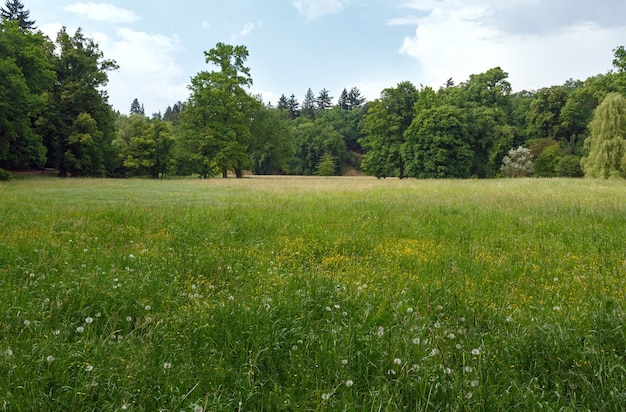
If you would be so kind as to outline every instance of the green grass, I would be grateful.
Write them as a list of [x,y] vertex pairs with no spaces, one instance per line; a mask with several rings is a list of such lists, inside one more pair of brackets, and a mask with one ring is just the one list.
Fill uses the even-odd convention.
[[626,292],[626,183],[617,181],[549,180],[428,181],[357,178],[249,178],[238,180],[103,180],[41,178],[37,176],[0,184],[0,410],[128,410],[143,411],[242,410],[381,411],[406,410],[626,410],[626,337],[624,332]]

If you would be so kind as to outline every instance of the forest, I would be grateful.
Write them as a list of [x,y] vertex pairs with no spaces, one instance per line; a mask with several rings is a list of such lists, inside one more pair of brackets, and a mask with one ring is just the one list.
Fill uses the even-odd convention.
[[438,89],[405,81],[381,91],[379,98],[368,102],[357,87],[345,88],[336,99],[328,90],[307,90],[300,101],[294,93],[283,94],[277,102],[264,102],[262,97],[249,92],[254,78],[246,64],[248,49],[243,45],[218,44],[204,54],[208,68],[194,76],[188,86],[191,95],[187,101],[174,102],[160,113],[146,114],[139,98],[129,103],[129,113],[116,112],[109,103],[106,90],[109,72],[120,69],[114,60],[105,57],[94,40],[85,36],[80,28],[73,34],[62,28],[53,41],[38,30],[28,11],[19,0],[6,0],[0,24],[0,179],[11,179],[11,171],[34,170],[53,170],[60,176],[131,177],[200,176],[244,177],[245,172],[260,175],[370,175],[378,177],[419,178],[571,177],[626,178],[626,51],[622,45],[613,49],[613,70],[582,80],[571,79],[561,85],[513,92],[507,72],[498,66],[458,83],[450,79]]

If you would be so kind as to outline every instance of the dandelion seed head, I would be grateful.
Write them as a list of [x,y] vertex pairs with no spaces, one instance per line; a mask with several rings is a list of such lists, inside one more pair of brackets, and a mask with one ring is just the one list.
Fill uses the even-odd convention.
[[126,321],[131,322],[132,321],[132,317],[131,316],[127,316],[126,319]]
[[342,366],[343,364],[344,366],[348,364],[348,360],[347,359],[343,359],[341,362]]
[[402,364],[402,362],[400,358],[395,358],[394,361],[395,364],[400,365]]
[[31,321],[26,319],[27,320],[23,320],[25,321],[23,322],[25,326],[29,326],[31,323]]
[[421,338],[417,337],[412,340],[413,344],[418,345],[420,344],[420,339]]
[[507,316],[506,320],[507,322],[511,322],[513,321],[513,317],[511,316]]
[[452,372],[452,370],[448,367],[447,366],[444,370],[444,372],[446,375],[450,375]]
[[93,369],[93,365],[88,365],[86,366],[85,367],[85,371],[87,372],[91,372]]
[[55,330],[54,331],[53,329],[52,334],[56,336],[60,335],[60,330],[58,329]]
[[76,332],[78,333],[82,333],[84,332],[84,328],[83,326],[79,326],[76,328]]
[[473,350],[472,348],[471,354],[475,356],[481,355],[480,354],[480,350],[476,348],[474,348]]
[[13,351],[11,349],[7,349],[5,352],[5,356],[9,357],[13,355]]
[[92,317],[88,317],[86,318],[85,319],[85,323],[90,324],[92,324],[94,320]]
[[345,386],[349,388],[353,386],[354,382],[352,380],[348,380],[345,382]]
[[134,259],[135,257],[132,253],[128,255],[129,260],[130,259]]
[[471,391],[469,391],[465,394],[465,398],[468,399],[472,398],[473,394]]
[[470,366],[465,366],[463,370],[467,373],[471,373],[473,370],[474,369]]
[[48,356],[47,356],[46,360],[50,363],[54,361],[55,358],[51,355],[50,355]]
[[471,386],[474,387],[478,387],[479,385],[479,381],[477,380],[472,380],[470,383]]
[[413,313],[413,309],[414,308],[410,307],[408,308],[407,308],[406,312],[408,313],[406,314],[410,314]]

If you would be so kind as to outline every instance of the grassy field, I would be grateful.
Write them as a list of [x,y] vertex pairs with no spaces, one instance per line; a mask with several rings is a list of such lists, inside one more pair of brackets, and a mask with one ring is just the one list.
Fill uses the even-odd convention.
[[626,410],[626,183],[613,181],[551,180],[428,181],[360,178],[262,178],[199,180],[102,180],[31,177],[0,184],[0,410],[268,411],[521,410]]

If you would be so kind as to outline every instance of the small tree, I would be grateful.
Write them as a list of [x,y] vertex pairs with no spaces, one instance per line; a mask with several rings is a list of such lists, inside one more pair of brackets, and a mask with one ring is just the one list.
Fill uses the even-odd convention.
[[335,175],[335,171],[336,167],[334,159],[330,153],[326,152],[320,159],[320,161],[317,166],[317,176],[331,176]]
[[534,172],[534,164],[532,160],[532,156],[530,150],[521,146],[515,149],[511,149],[503,159],[503,163],[501,170],[504,175],[508,177],[528,177]]

